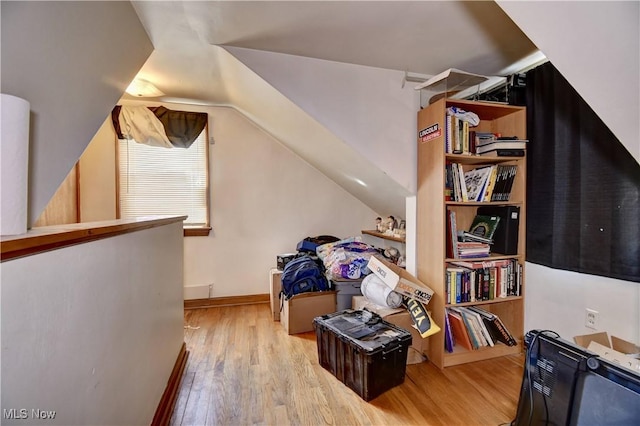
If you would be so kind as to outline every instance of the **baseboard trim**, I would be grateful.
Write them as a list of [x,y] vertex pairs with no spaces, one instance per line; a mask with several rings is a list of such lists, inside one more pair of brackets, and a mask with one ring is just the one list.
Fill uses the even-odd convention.
[[256,294],[254,295],[232,296],[224,297],[201,299],[184,300],[184,309],[192,309],[212,307],[232,306],[241,305],[265,303],[270,303],[270,294]]
[[186,349],[186,343],[183,342],[182,346],[175,363],[166,388],[164,392],[157,408],[151,426],[165,426],[169,424],[174,408],[183,375],[189,354],[189,353]]

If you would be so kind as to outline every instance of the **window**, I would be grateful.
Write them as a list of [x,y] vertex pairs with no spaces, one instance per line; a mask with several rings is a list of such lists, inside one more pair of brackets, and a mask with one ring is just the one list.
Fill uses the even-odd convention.
[[168,148],[151,146],[124,139],[118,139],[118,209],[120,218],[130,218],[153,215],[188,215],[184,223],[185,236],[209,235],[209,218],[208,131],[207,126],[189,148]]

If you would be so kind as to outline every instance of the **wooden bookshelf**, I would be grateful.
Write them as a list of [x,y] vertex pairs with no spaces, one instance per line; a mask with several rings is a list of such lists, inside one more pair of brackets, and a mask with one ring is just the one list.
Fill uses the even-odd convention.
[[[522,107],[499,104],[450,99],[441,99],[418,111],[418,134],[424,129],[437,127],[441,132],[425,141],[418,137],[418,174],[416,250],[417,277],[431,287],[435,293],[429,305],[433,319],[444,330],[430,337],[429,348],[429,360],[440,368],[523,352],[524,323],[525,259],[526,199],[526,157],[496,157],[471,154],[449,154],[445,152],[446,108],[452,106],[477,114],[481,120],[475,131],[498,133],[526,138],[526,109]],[[470,351],[458,345],[451,354],[445,350],[445,308],[449,306],[446,302],[446,269],[449,261],[460,260],[447,258],[447,210],[455,211],[458,229],[468,229],[479,207],[485,205],[512,205],[520,207],[517,254],[511,255],[493,254],[484,260],[516,259],[522,268],[521,294],[517,296],[478,302],[469,302],[452,306],[477,305],[499,316],[519,344],[515,346],[508,346],[497,342],[494,347],[486,347]],[[517,172],[509,201],[495,202],[458,202],[445,200],[445,167],[447,162],[462,164],[465,171],[480,165],[502,164],[517,165]]]

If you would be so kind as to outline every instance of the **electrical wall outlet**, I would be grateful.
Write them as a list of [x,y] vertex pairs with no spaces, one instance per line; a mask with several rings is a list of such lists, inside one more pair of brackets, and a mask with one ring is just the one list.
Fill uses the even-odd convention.
[[592,329],[598,329],[599,321],[599,312],[594,310],[586,308],[585,326]]
[[213,297],[213,283],[209,285],[209,292],[208,297],[211,298]]

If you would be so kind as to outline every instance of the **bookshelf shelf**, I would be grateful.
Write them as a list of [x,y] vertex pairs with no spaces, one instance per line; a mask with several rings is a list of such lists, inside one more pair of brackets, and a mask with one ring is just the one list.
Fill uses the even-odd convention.
[[[446,153],[446,138],[447,130],[446,109],[453,106],[478,115],[479,123],[472,131],[495,133],[526,139],[526,108],[508,105],[442,98],[418,111],[418,171],[416,257],[417,277],[431,286],[435,293],[429,305],[433,319],[444,330],[430,337],[429,348],[429,359],[439,368],[513,354],[521,353],[524,330],[525,273],[524,268],[526,243],[525,239],[526,219],[526,156],[518,157],[484,156],[472,154],[456,154]],[[468,230],[479,208],[484,207],[505,207],[519,208],[519,221],[516,231],[518,237],[517,251],[507,255],[496,252],[485,258],[467,259],[454,259],[447,254],[448,229],[447,220],[448,211],[455,211],[457,230]],[[450,304],[447,298],[447,268],[453,261],[485,262],[499,261],[506,259],[515,259],[520,267],[520,293],[503,298],[498,297],[488,300]],[[471,351],[457,345],[451,353],[445,350],[445,308],[477,306],[498,316],[518,343],[513,347],[498,342],[494,347],[482,347]],[[445,169],[448,163],[457,163],[464,173],[479,166],[504,165],[513,166],[517,169],[508,201],[462,202],[445,199]],[[434,128],[442,130],[434,136],[420,138]]]
[[460,154],[446,154],[446,159],[451,161],[460,163],[473,165],[482,164],[497,164],[510,162],[517,161],[522,159],[522,157],[500,156],[486,156],[471,154],[472,155]]
[[494,347],[487,347],[476,350],[470,351],[456,345],[454,352],[449,354],[444,361],[443,367],[447,367],[462,364],[484,360],[503,356],[519,354],[522,350],[521,345],[513,346],[508,346],[498,342]]
[[498,205],[513,205],[520,206],[524,203],[520,202],[501,201],[483,202],[463,202],[449,201],[445,201],[445,205],[457,206],[455,205],[462,206],[467,206],[471,205],[475,206],[492,205],[500,206]]
[[490,305],[498,303],[507,303],[516,300],[522,299],[522,296],[510,296],[506,298],[501,298],[485,301],[467,302],[452,304],[445,304],[445,307],[473,306],[486,305]]
[[472,260],[476,262],[484,262],[496,260],[519,258],[522,256],[518,255],[506,255],[493,253],[488,257],[470,259],[452,258],[448,257],[444,259],[445,262],[466,261]]
[[405,238],[387,235],[373,230],[361,230],[361,233],[364,234],[369,235],[388,240],[393,241],[404,243],[405,243]]

